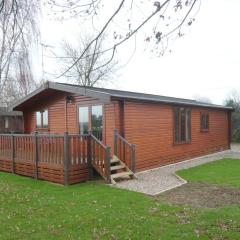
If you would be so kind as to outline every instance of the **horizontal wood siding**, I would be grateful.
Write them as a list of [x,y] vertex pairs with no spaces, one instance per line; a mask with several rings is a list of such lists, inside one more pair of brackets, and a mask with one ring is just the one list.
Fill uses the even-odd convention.
[[39,130],[36,127],[36,115],[35,117],[36,112],[41,110],[48,109],[48,115],[49,123],[48,130],[44,130],[45,132],[47,131],[50,133],[63,134],[66,130],[71,134],[79,133],[78,120],[78,105],[84,105],[95,104],[99,103],[99,99],[86,96],[72,96],[72,101],[67,103],[66,107],[66,95],[72,95],[62,92],[57,92],[52,93],[51,97],[37,102],[31,107],[24,111],[24,127],[25,133],[31,133]]
[[24,127],[25,133],[30,133],[36,131],[36,111],[40,111],[43,110],[48,109],[48,120],[49,118],[48,127],[48,131],[51,133],[63,133],[65,130],[65,105],[66,101],[65,100],[66,94],[61,92],[57,92],[54,94],[52,94],[52,96],[48,98],[40,100],[34,103],[33,102],[33,106],[28,108],[23,114],[24,114]]
[[[104,104],[103,129],[103,142],[111,148],[112,152],[114,148],[114,129],[116,128],[120,134],[124,136],[129,142],[136,145],[136,163],[137,171],[147,169],[190,158],[229,148],[228,135],[228,112],[220,110],[197,108],[192,108],[191,117],[191,139],[191,143],[176,145],[173,144],[173,109],[172,105],[129,101],[124,102],[115,100]],[[66,104],[66,99],[67,93],[55,91],[51,93],[51,97],[45,98],[34,102],[33,106],[29,107],[24,113],[24,124],[26,133],[30,133],[36,130],[36,125],[35,112],[41,110],[48,109],[49,121],[49,133],[54,133],[61,134],[66,131],[72,134],[79,134],[78,119],[78,105],[86,106],[90,105],[101,104],[100,100],[93,97],[72,95],[72,100]],[[200,132],[200,112],[204,110],[209,112],[209,132]],[[86,178],[87,170],[77,174],[78,176],[71,177],[72,181],[76,178]]]
[[130,143],[134,143],[136,146],[136,166],[138,171],[141,170],[148,169],[194,157],[226,149],[229,147],[228,136],[228,113],[225,111],[208,109],[209,115],[209,132],[200,132],[200,112],[205,109],[199,108],[192,108],[191,117],[191,143],[183,144],[173,145],[173,107],[170,105],[148,103],[126,102],[125,105],[124,119],[125,125],[125,137]]
[[121,130],[122,126],[121,124],[121,120],[120,113],[121,115],[120,102],[118,101],[112,101],[111,103],[107,104],[105,104],[105,119],[104,123],[105,133],[105,144],[109,146],[111,149],[111,154],[114,148],[114,129]]

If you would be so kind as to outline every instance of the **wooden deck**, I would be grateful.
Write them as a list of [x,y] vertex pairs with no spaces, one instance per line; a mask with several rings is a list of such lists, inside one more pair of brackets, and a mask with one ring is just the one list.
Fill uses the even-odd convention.
[[129,143],[115,131],[114,136],[114,157],[119,160],[115,163],[110,152],[110,148],[97,139],[92,133],[83,135],[69,135],[67,132],[62,135],[44,135],[36,133],[34,134],[0,134],[0,171],[8,172],[67,185],[77,183],[88,180],[92,178],[92,173],[93,167],[108,183],[115,183],[114,179],[124,175],[134,176],[135,166],[135,146]]
[[[63,135],[40,135],[36,134],[32,135],[26,134],[11,134],[13,135],[4,134],[0,135],[0,171],[10,172],[17,174],[67,185],[85,181],[91,178],[91,164],[94,163],[101,173],[101,171],[103,164],[106,160],[106,148],[100,144],[98,140],[89,135],[69,135],[66,133]],[[105,172],[102,175],[107,179]],[[92,144],[94,148],[90,148]]]

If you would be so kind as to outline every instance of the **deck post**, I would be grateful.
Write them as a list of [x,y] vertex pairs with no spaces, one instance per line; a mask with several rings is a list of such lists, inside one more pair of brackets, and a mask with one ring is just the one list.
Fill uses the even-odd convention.
[[136,168],[136,159],[135,146],[133,143],[131,146],[131,166],[132,170],[131,168],[132,172],[134,172],[135,174]]
[[12,157],[11,155],[12,161],[12,173],[15,173],[15,146],[14,135],[12,132],[11,137],[11,143]]
[[117,139],[118,141],[117,136],[118,132],[117,134],[117,129],[114,129],[114,155],[117,155],[117,149],[118,145],[117,147]]
[[38,155],[38,132],[34,132],[34,137],[35,151],[35,178],[38,179],[38,160],[39,162]]
[[91,132],[89,132],[89,134],[87,138],[87,157],[88,167],[89,175],[89,179],[92,179],[93,178],[93,174],[92,159],[92,151],[91,136]]
[[106,166],[104,166],[106,170],[105,171],[106,175],[106,179],[108,183],[111,183],[110,172],[110,163],[111,159],[110,152],[110,147],[107,146],[105,151],[106,151],[105,161],[104,165]]
[[68,173],[69,159],[69,151],[68,132],[64,132],[64,185],[68,185],[68,175],[69,177]]

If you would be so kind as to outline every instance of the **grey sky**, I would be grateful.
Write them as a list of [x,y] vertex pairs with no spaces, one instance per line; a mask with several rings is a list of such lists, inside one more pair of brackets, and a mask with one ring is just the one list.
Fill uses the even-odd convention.
[[[240,16],[239,12],[240,4],[240,0],[209,0],[202,2],[200,11],[196,17],[196,20],[185,37],[178,40],[171,46],[172,53],[167,53],[162,57],[157,57],[145,50],[142,43],[143,39],[139,37],[137,43],[137,50],[129,62],[125,67],[121,67],[115,77],[107,87],[165,95],[186,98],[192,98],[196,96],[208,97],[215,103],[221,104],[226,96],[230,94],[232,90],[240,89],[240,34],[239,30]],[[69,23],[62,24],[51,21],[45,16],[43,23],[43,42],[50,45],[56,46],[64,36],[72,34],[74,37],[76,27]],[[131,56],[134,45],[132,41],[118,50],[119,54],[120,64],[124,66]],[[52,59],[44,58],[45,67],[45,71],[52,73],[56,65]],[[42,70],[36,68],[40,77]],[[50,75],[45,75],[49,80],[53,80]],[[45,55],[49,55],[46,50]]]

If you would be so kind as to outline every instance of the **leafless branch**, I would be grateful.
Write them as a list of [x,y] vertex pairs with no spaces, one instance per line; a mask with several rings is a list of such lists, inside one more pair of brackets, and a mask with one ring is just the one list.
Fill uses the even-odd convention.
[[[105,64],[106,60],[104,55],[99,53],[103,45],[104,40],[104,36],[103,36],[97,40],[99,41],[95,41],[95,45],[92,46],[86,51],[94,54],[87,54],[88,57],[86,57],[77,62],[71,70],[64,76],[71,80],[70,81],[78,84],[84,86],[92,86],[97,83],[100,83],[110,78],[111,74],[116,70],[116,66],[117,62],[111,60],[111,65],[109,61],[109,63]],[[65,69],[72,65],[81,53],[83,48],[84,50],[88,45],[91,38],[85,36],[85,38],[79,38],[81,43],[77,46],[74,46],[66,42],[64,43],[63,48],[66,56],[68,56],[68,59],[62,59],[61,62]]]
[[[162,3],[159,1],[155,1],[154,4],[155,10],[150,14],[137,26],[133,29],[129,29],[129,31],[124,37],[120,35],[119,40],[114,43],[113,45],[102,50],[99,54],[107,53],[111,51],[112,52],[111,56],[106,62],[102,64],[103,67],[110,63],[113,59],[115,54],[116,49],[125,42],[127,41],[139,31],[157,15],[159,17],[158,21],[164,21],[165,16],[164,16],[169,6],[170,2],[173,3],[175,2],[172,0],[166,0]],[[183,17],[180,23],[171,30],[168,30],[166,34],[156,30],[157,24],[153,31],[155,35],[157,43],[161,42],[163,50],[167,47],[163,45],[162,40],[166,38],[181,28],[188,18],[194,7],[199,0],[185,0],[187,1],[178,0],[173,7],[176,12],[181,10],[185,3],[185,7],[189,6],[187,13]],[[112,15],[106,22],[99,32],[86,47],[77,59],[73,62],[71,66],[62,73],[57,78],[63,77],[69,71],[81,60],[88,57],[86,53],[87,53],[89,48],[96,44],[96,42],[106,30],[116,17],[123,8],[125,1],[121,0],[119,5]],[[131,8],[133,8],[133,1],[131,1]],[[61,56],[63,57],[58,58],[65,58],[65,56]],[[89,55],[93,54],[91,51]],[[96,69],[98,70],[101,66]],[[165,41],[168,42],[168,40]],[[159,15],[160,12],[160,17]]]

